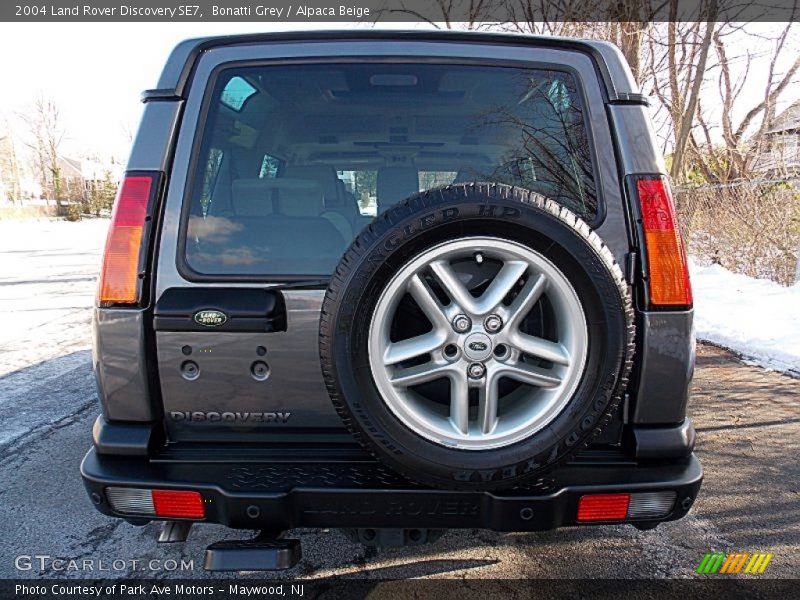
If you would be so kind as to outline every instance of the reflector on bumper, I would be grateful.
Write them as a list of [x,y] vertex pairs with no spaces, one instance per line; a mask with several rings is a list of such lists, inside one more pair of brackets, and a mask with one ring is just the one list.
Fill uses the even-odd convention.
[[149,489],[143,489],[112,487],[106,488],[106,495],[110,504],[114,510],[121,513],[151,515],[155,516],[155,510],[151,493]]
[[577,520],[585,522],[590,521],[599,521],[624,520],[626,516],[631,494],[594,494],[582,496],[579,501],[577,516]]
[[138,488],[107,487],[105,493],[112,508],[117,512],[127,514],[179,518],[191,518],[200,519],[205,517],[205,509],[201,494],[195,491],[173,490],[154,490]]
[[628,519],[637,519],[658,518],[668,515],[672,510],[677,497],[677,493],[673,491],[665,491],[663,492],[641,493],[632,494],[629,505],[627,515]]
[[199,492],[193,491],[182,491],[152,490],[152,496],[156,514],[158,516],[166,517],[189,518],[204,518],[205,512],[202,498]]
[[609,494],[595,494],[585,495],[580,498],[578,505],[577,518],[578,522],[636,520],[665,517],[671,513],[677,497],[677,493],[673,491],[663,491],[661,492],[653,492]]

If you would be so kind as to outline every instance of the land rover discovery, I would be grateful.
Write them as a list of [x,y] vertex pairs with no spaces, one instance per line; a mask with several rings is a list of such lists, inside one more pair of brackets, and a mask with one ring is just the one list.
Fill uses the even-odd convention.
[[428,542],[451,527],[527,531],[579,525],[627,523],[646,529],[687,514],[703,480],[686,408],[694,361],[692,297],[685,254],[662,158],[656,148],[646,105],[619,50],[604,42],[495,34],[365,31],[282,33],[189,40],[173,50],[156,88],[143,93],[144,114],[112,216],[94,315],[94,365],[102,409],[81,474],[98,510],[136,524],[162,519],[165,540],[184,540],[192,523],[214,523],[261,532],[250,540],[214,543],[206,552],[207,569],[284,569],[299,560],[299,543],[282,535],[293,527],[338,528],[365,545],[396,545]]

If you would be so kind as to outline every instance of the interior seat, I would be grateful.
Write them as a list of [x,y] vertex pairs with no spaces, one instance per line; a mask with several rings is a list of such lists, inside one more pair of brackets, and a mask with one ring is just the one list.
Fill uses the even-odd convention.
[[263,217],[274,213],[273,200],[273,193],[276,187],[267,179],[252,178],[233,180],[231,187],[231,211],[234,216],[247,217]]
[[[247,257],[240,264],[244,272],[270,272],[270,263],[279,262],[284,264],[299,261],[298,269],[310,269],[319,273],[331,272],[353,236],[349,226],[345,234],[331,220],[321,216],[324,211],[322,188],[314,181],[290,178],[266,178],[262,179],[241,179],[233,181],[231,187],[231,215],[227,218],[230,224],[225,236],[219,237],[219,243],[223,245],[216,257],[233,261]],[[217,241],[207,241],[203,248],[210,258],[216,255],[211,250]]]
[[346,184],[342,180],[337,177],[337,186],[339,189],[339,194],[344,201],[341,207],[343,214],[350,219],[351,222],[355,222],[361,215],[361,214],[356,195],[348,190]]
[[[344,190],[340,188],[341,181],[339,180],[333,167],[329,165],[289,165],[284,168],[279,179],[290,178],[300,181],[305,181],[317,184],[322,191],[322,202],[317,213],[313,215],[322,217],[330,221],[348,242],[354,237],[353,228],[352,210],[355,206],[349,207],[343,194]],[[313,216],[309,214],[305,216]]]
[[416,167],[381,167],[377,173],[377,179],[376,186],[378,211],[380,212],[403,199],[419,192],[419,175]]
[[281,178],[289,178],[316,182],[322,189],[324,204],[325,207],[333,208],[342,204],[337,183],[338,179],[334,167],[330,165],[319,164],[315,165],[288,165],[284,167],[281,173]]

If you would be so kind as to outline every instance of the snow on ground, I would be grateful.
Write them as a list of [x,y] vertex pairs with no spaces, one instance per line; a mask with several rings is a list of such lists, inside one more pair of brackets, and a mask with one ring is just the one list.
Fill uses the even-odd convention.
[[91,308],[94,302],[96,282],[109,219],[89,219],[74,223],[47,219],[18,221],[0,221],[0,314],[3,320],[0,330],[0,377],[16,370],[90,347],[91,340],[90,324]]
[[0,361],[0,451],[34,431],[44,432],[60,426],[81,412],[97,408],[91,368],[91,308],[94,302],[96,280],[109,219],[90,219],[74,223],[43,219],[22,221],[0,220]]
[[762,366],[785,372],[800,374],[800,282],[791,287],[785,287],[769,280],[755,279],[731,272],[719,265],[701,266],[691,262],[691,278],[694,294],[696,335],[698,339],[706,340],[730,349]]

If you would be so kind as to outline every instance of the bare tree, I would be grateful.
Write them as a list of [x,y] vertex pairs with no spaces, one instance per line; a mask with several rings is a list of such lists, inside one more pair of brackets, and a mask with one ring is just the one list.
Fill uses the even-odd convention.
[[59,205],[63,194],[60,161],[60,148],[65,133],[62,122],[60,111],[54,100],[40,95],[34,102],[33,109],[28,113],[20,115],[28,126],[31,139],[27,144],[33,152],[34,169],[40,180],[43,192],[47,195],[49,201],[51,196]]
[[[778,73],[779,60],[791,50],[786,38],[794,23],[789,23],[777,37],[762,40],[772,47],[767,85],[761,101],[743,112],[741,91],[751,86],[750,54],[744,69],[732,68],[731,46],[736,47],[735,36],[742,30],[742,24],[731,21],[746,14],[747,4],[729,0],[617,0],[611,3],[601,0],[434,0],[434,11],[426,10],[424,15],[401,3],[401,12],[447,29],[498,29],[532,34],[599,39],[617,44],[630,66],[633,76],[643,90],[657,97],[656,126],[665,142],[664,151],[671,154],[670,175],[678,182],[685,182],[691,169],[699,169],[708,182],[722,182],[749,176],[757,152],[774,119],[777,101],[800,70],[800,57],[788,70]],[[709,91],[709,82],[718,82],[720,101],[701,102]],[[722,130],[723,144],[718,143],[717,127]]]
[[611,4],[604,0],[561,0],[557,3],[550,0],[505,0],[509,21],[503,24],[505,29],[531,34],[598,39],[612,42],[618,46],[628,62],[636,81],[641,83],[643,73],[641,61],[643,39],[651,26],[650,22],[658,8],[640,0],[619,0]]
[[3,119],[4,126],[0,132],[0,183],[4,183],[8,189],[8,198],[13,202],[21,199],[21,188],[19,167],[16,152],[13,133],[7,120]]
[[669,0],[669,21],[652,28],[647,41],[647,84],[664,109],[671,124],[672,160],[670,175],[677,181],[684,181],[687,149],[696,119],[698,102],[706,70],[718,13],[717,0],[700,0],[696,21],[678,21],[679,0]]
[[[760,34],[756,36],[764,59],[768,59],[766,78],[761,98],[753,106],[742,106],[742,91],[753,86],[753,79],[762,74],[751,68],[754,55],[748,48],[742,56],[732,56],[731,47],[740,46],[742,38],[748,34],[739,27],[723,24],[714,32],[713,39],[718,74],[716,79],[719,95],[719,105],[715,111],[722,134],[722,143],[717,142],[712,136],[714,114],[709,114],[709,106],[699,106],[697,118],[701,139],[691,141],[698,149],[694,160],[709,182],[724,183],[740,179],[750,179],[758,156],[765,150],[766,137],[775,120],[777,102],[797,76],[800,69],[800,54],[784,70],[779,72],[778,63],[787,50],[787,40],[795,24],[789,23],[773,37],[768,38]],[[736,60],[744,62],[744,66],[738,70],[738,75],[734,76],[732,65]]]
[[137,129],[137,123],[130,121],[126,121],[124,122],[120,122],[120,128],[121,132],[129,146],[132,145]]

